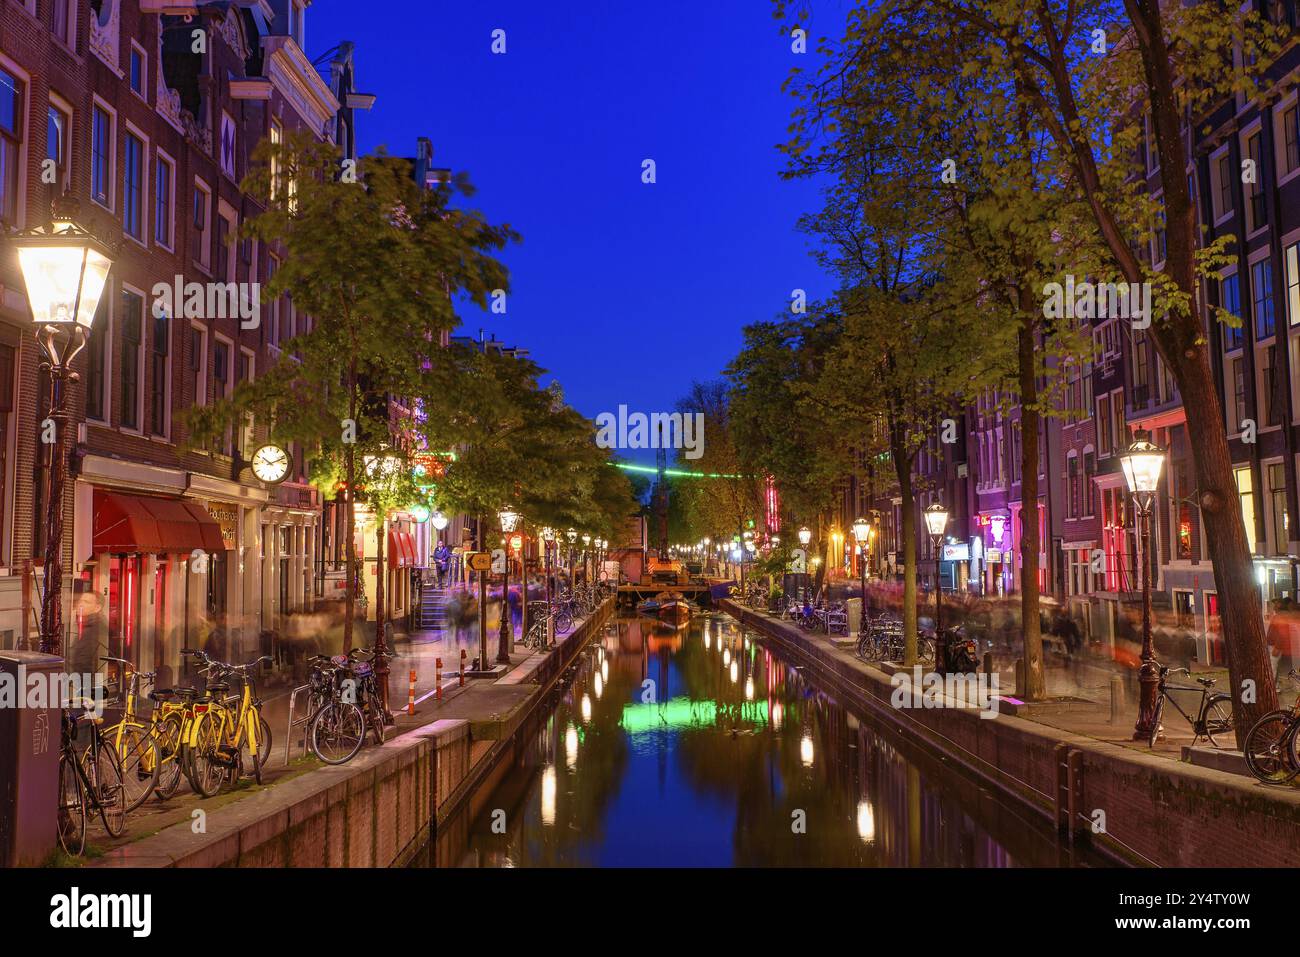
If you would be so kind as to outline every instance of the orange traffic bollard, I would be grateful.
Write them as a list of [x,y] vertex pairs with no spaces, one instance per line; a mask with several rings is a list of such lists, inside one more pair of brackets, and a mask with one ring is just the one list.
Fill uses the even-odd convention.
[[435,695],[437,700],[442,700],[442,661],[441,657],[436,657],[435,686]]
[[408,715],[415,715],[415,697],[417,677],[417,670],[411,669],[409,673],[409,691],[407,711]]
[[461,661],[461,665],[458,685],[464,687],[465,673],[467,666],[467,655],[466,651],[463,647],[460,651]]

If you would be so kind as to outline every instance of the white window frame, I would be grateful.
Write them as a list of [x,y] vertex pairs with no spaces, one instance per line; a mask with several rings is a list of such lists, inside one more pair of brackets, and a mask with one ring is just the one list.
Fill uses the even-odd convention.
[[14,222],[20,225],[26,222],[27,182],[28,159],[32,141],[30,116],[32,91],[31,74],[22,68],[15,62],[0,54],[0,66],[23,82],[23,97],[21,123],[22,135],[18,149],[17,192],[15,199]]
[[[1261,164],[1264,159],[1263,126],[1262,116],[1257,116],[1238,133],[1238,142],[1239,154],[1243,163],[1250,158],[1248,146],[1250,139],[1255,135],[1261,136]],[[1242,218],[1247,240],[1251,240],[1267,231],[1270,225],[1270,220],[1261,225],[1252,222],[1251,203],[1251,196],[1244,181],[1241,189],[1243,205]],[[1256,181],[1253,187],[1267,197],[1266,185],[1263,180],[1263,169],[1256,169]],[[1240,179],[1240,166],[1237,172]]]
[[[204,258],[196,259],[196,264],[211,275],[212,261],[212,236],[214,209],[212,188],[202,177],[194,176],[194,189],[205,194],[205,202],[204,225],[201,235],[201,248]],[[190,195],[191,202],[189,206],[189,217],[190,229],[194,229],[193,220],[193,194]]]
[[[189,324],[190,329],[200,334],[202,346],[198,373],[202,388],[193,398],[193,405],[198,406],[206,406],[208,402],[208,359],[209,331],[206,325],[200,322],[191,320]],[[189,378],[192,370],[187,362],[186,367],[186,377]]]
[[[131,39],[128,53],[127,74],[126,72],[127,86],[136,97],[148,104],[150,67],[148,54],[144,47],[135,40]],[[141,60],[141,90],[137,91],[132,88],[130,82],[131,53],[138,53]]]
[[1270,466],[1275,465],[1281,466],[1283,470],[1283,492],[1286,493],[1285,460],[1283,456],[1260,459],[1261,484],[1265,487],[1260,491],[1263,509],[1266,553],[1269,558],[1287,554],[1287,542],[1274,542],[1273,489],[1269,480]]
[[[171,214],[167,227],[168,243],[162,243],[157,240],[157,219],[156,194],[151,194],[150,203],[154,219],[153,241],[155,245],[170,252],[175,252],[177,207],[176,200],[177,168],[176,162],[163,148],[157,148],[155,152],[155,162],[160,161],[167,165],[169,169],[169,207]],[[158,181],[155,175],[155,188]]]
[[105,284],[103,295],[106,299],[106,313],[104,320],[107,324],[104,336],[104,353],[103,380],[100,385],[101,391],[100,399],[103,412],[102,418],[95,418],[86,413],[86,422],[107,427],[111,425],[114,402],[112,384],[115,378],[113,374],[115,355],[114,343],[116,307],[120,290],[116,288],[111,277]]
[[126,197],[126,182],[122,180],[122,199],[123,237],[144,248],[148,247],[150,234],[152,205],[151,176],[151,157],[152,153],[150,139],[142,130],[129,120],[124,120],[122,151],[124,160],[123,171],[125,175],[125,148],[127,135],[134,136],[142,144],[141,163],[141,179],[140,200],[141,238],[137,239],[125,230]]
[[[234,377],[237,372],[236,364],[239,351],[235,341],[213,329],[212,334],[212,355],[215,355],[215,345],[219,343],[227,346],[227,364],[225,389],[224,393],[217,395],[215,389],[216,381],[214,376],[215,364],[209,360],[207,371],[209,381],[213,384],[214,400],[219,401],[230,396],[235,386]],[[216,450],[216,454],[227,455],[226,449],[229,448],[232,455],[235,450],[235,440],[234,425],[229,425],[229,443],[223,438],[220,449]]]
[[1286,164],[1286,147],[1283,120],[1287,111],[1293,108],[1297,109],[1297,122],[1300,126],[1300,91],[1294,89],[1280,100],[1272,107],[1273,136],[1276,170],[1284,172],[1276,178],[1276,187],[1280,187],[1300,176],[1300,163],[1288,170]]
[[221,282],[233,282],[237,280],[238,260],[238,236],[239,220],[237,210],[224,200],[219,198],[217,204],[217,210],[216,215],[227,223],[227,232],[226,275],[216,276]]
[[[168,348],[165,363],[164,386],[165,393],[164,416],[164,427],[161,435],[152,432],[152,421],[150,421],[144,431],[154,441],[168,443],[172,441],[173,418],[172,413],[172,401],[174,397],[174,364],[176,343],[175,338],[175,316],[168,316],[165,325],[167,330]],[[152,385],[152,365],[153,349],[151,340],[146,349],[146,356],[149,360],[148,377],[150,389]],[[154,318],[151,309],[146,300],[145,323],[153,324]],[[152,407],[145,410],[148,416],[152,420]]]
[[[137,423],[135,427],[124,426],[119,420],[119,431],[127,434],[144,436],[148,434],[145,421],[146,413],[144,404],[145,384],[145,357],[147,353],[148,323],[151,317],[150,313],[149,298],[145,291],[127,282],[121,282],[117,290],[118,301],[126,291],[138,296],[142,304],[140,320],[140,341],[137,345],[136,407],[137,415]],[[120,384],[121,379],[120,375],[114,379]]]
[[[255,442],[256,430],[256,423],[253,414],[247,413],[245,422],[241,427],[241,440],[237,444],[236,451],[246,454],[252,451],[251,447]],[[249,377],[247,381],[252,382],[256,377],[256,350],[243,346],[239,346],[239,356],[248,362]],[[236,383],[240,382],[245,380],[240,379]],[[236,369],[236,374],[240,370]]]
[[[47,108],[52,108],[64,116],[65,124],[65,136],[63,164],[60,174],[64,183],[72,183],[72,160],[75,142],[74,127],[76,112],[70,102],[52,89],[49,92]],[[48,114],[45,125],[48,131]]]
[[[1231,219],[1234,210],[1225,211],[1219,208],[1219,203],[1221,192],[1221,183],[1219,170],[1223,156],[1230,152],[1230,144],[1225,142],[1222,147],[1210,154],[1211,217],[1216,228]],[[1230,190],[1233,194],[1235,204],[1235,191]]]
[[[90,150],[89,154],[90,168],[90,196],[91,202],[110,212],[116,213],[117,161],[118,115],[116,109],[96,94],[93,94],[90,121]],[[107,206],[94,196],[94,141],[95,113],[98,108],[109,117],[107,169],[105,175],[105,181],[107,185]]]

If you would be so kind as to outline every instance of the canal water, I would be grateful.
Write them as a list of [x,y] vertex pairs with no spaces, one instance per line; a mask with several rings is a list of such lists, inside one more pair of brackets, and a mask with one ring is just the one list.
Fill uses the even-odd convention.
[[1013,807],[963,773],[901,740],[887,729],[846,710],[757,637],[724,616],[707,616],[677,630],[647,618],[616,620],[584,650],[521,745],[519,758],[473,819],[466,813],[444,825],[416,866],[788,866],[977,867],[1056,866],[1102,863],[1070,854],[1035,816]]

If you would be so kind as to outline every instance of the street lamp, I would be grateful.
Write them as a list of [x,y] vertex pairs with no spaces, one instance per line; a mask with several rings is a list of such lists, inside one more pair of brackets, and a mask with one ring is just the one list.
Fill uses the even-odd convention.
[[551,550],[557,540],[557,533],[555,529],[549,526],[544,526],[541,531],[541,535],[544,545],[545,587],[545,596],[547,604],[547,610],[549,615],[552,601],[551,571],[550,566]]
[[441,532],[446,528],[449,522],[448,518],[439,510],[434,512],[430,519],[431,523],[435,530]]
[[[509,588],[509,570],[510,560],[508,535],[514,531],[521,515],[508,505],[497,513],[502,534],[505,557],[499,631],[499,643],[496,661],[500,664],[510,664],[510,648],[513,636],[509,616],[508,600]],[[482,662],[484,669],[486,671],[486,662]]]
[[46,491],[44,575],[40,628],[40,651],[60,655],[62,631],[62,554],[64,482],[66,466],[65,432],[70,428],[65,385],[77,381],[70,364],[85,346],[112,264],[110,248],[74,222],[77,215],[77,201],[67,197],[54,202],[49,223],[19,232],[10,239],[16,250],[38,341],[50,378],[50,406],[47,421],[54,423],[54,438]]
[[852,530],[859,549],[859,565],[861,584],[861,595],[862,601],[860,627],[860,632],[865,631],[868,619],[867,610],[867,591],[866,548],[871,527],[867,519],[859,517],[853,524]]
[[584,572],[584,584],[589,584],[591,580],[589,558],[590,560],[589,551],[592,536],[588,533],[583,533],[581,537],[583,545],[582,555]]
[[932,541],[935,567],[935,644],[936,671],[940,673],[946,672],[946,649],[943,644],[941,629],[941,592],[940,569],[941,545],[949,515],[948,510],[937,500],[925,510],[924,515],[926,525]]
[[1140,691],[1139,710],[1133,740],[1149,740],[1157,730],[1156,708],[1160,666],[1154,654],[1151,626],[1150,558],[1150,515],[1165,459],[1165,452],[1149,441],[1149,432],[1137,430],[1134,441],[1120,458],[1126,483],[1133,500],[1140,523],[1142,573],[1143,637],[1139,677]]

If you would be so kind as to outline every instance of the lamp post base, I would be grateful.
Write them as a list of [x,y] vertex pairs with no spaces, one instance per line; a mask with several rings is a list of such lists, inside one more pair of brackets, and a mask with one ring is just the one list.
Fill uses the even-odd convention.
[[1160,676],[1160,665],[1155,658],[1144,659],[1139,672],[1139,710],[1132,740],[1150,740],[1158,719],[1156,709]]

